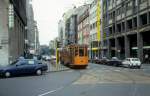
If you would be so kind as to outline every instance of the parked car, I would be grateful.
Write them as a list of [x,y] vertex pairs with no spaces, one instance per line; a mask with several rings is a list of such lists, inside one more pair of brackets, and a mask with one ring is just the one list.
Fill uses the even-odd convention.
[[107,64],[108,60],[106,57],[102,57],[101,59],[96,59],[95,58],[94,63],[99,64]]
[[121,60],[120,60],[116,57],[112,57],[112,59],[110,61],[109,59],[107,63],[108,65],[117,66],[121,66],[122,64]]
[[93,59],[93,63],[100,64],[100,59]]
[[9,77],[18,75],[29,74],[35,74],[40,75],[45,71],[49,68],[48,67],[47,64],[42,64],[42,62],[38,60],[32,59],[18,59],[17,61],[10,65],[5,67],[1,67],[0,70],[0,75],[5,77]]
[[107,64],[109,60],[109,59],[106,58],[108,57],[102,57],[102,59],[100,61],[101,64]]
[[46,61],[50,61],[51,60],[50,56],[46,56],[45,59]]
[[136,58],[126,58],[125,61],[124,59],[122,63],[124,67],[125,66],[131,68],[135,67],[140,68],[141,68],[141,63],[140,59]]

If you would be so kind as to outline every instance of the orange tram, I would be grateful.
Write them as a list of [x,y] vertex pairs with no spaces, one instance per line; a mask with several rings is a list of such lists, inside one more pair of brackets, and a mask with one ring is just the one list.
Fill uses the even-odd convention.
[[86,68],[88,65],[88,52],[87,45],[86,45],[72,44],[74,45],[69,45],[61,50],[59,56],[60,54],[60,63],[65,65],[66,66],[73,68]]

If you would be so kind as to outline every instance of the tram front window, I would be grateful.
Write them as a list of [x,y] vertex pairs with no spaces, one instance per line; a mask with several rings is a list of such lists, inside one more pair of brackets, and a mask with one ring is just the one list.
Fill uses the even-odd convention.
[[84,51],[81,47],[79,50],[79,56],[84,56]]

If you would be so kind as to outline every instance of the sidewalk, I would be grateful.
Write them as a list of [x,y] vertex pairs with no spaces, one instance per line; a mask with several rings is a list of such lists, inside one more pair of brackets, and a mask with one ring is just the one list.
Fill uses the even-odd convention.
[[46,72],[54,72],[63,71],[71,69],[61,64],[55,64],[47,63],[48,67],[48,71]]
[[150,76],[150,64],[142,64],[141,68],[147,76]]
[[144,64],[146,63],[142,64],[142,67],[140,68],[146,69],[150,69],[150,64]]

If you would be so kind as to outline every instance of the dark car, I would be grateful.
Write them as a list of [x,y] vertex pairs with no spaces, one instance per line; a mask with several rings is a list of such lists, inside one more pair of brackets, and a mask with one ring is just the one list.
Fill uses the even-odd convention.
[[99,64],[107,64],[108,60],[106,57],[102,57],[101,59],[96,59],[95,58],[94,63]]
[[102,57],[102,59],[100,59],[100,63],[103,64],[107,64],[109,60],[105,57]]
[[47,64],[42,64],[42,62],[38,60],[32,59],[20,59],[18,60],[12,64],[8,66],[4,67],[1,67],[0,70],[0,75],[3,76],[7,77],[19,75],[26,74],[35,74],[40,75],[45,71],[47,71],[48,67],[47,68]]
[[121,66],[122,64],[121,60],[120,60],[116,57],[112,57],[112,59],[107,62],[108,65],[117,66]]

